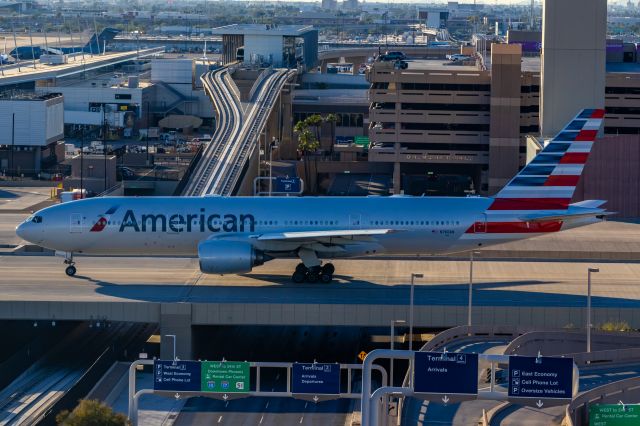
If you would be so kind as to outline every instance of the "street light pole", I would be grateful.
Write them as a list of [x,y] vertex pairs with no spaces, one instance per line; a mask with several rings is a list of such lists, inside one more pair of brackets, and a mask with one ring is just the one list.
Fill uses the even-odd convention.
[[474,254],[481,254],[477,251],[470,251],[470,263],[469,278],[468,301],[468,326],[471,327],[472,325],[472,313],[473,291],[472,292],[473,285],[473,270]]
[[[398,324],[404,324],[407,322],[404,320],[391,320],[391,328],[390,326],[391,331],[390,336],[391,336],[390,345],[390,349],[394,351],[395,335],[395,325]],[[394,370],[394,359],[395,358],[391,357],[390,362],[390,386],[393,386]]]
[[599,272],[599,268],[588,268],[588,272],[587,295],[587,319],[586,323],[587,329],[587,353],[591,352],[591,330],[592,326],[591,321],[592,314],[591,313],[591,274]]
[[411,276],[410,299],[409,325],[409,350],[412,351],[413,343],[413,335],[414,313],[414,286],[415,288],[414,282],[416,278],[423,278],[423,274],[419,273],[412,273]]
[[173,340],[173,360],[175,361],[177,360],[176,355],[176,335],[172,334],[165,334],[165,337],[171,337]]

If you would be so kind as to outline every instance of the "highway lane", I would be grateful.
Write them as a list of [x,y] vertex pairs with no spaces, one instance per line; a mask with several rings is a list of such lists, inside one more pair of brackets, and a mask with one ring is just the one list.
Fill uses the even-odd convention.
[[[468,263],[459,261],[383,260],[372,259],[335,261],[338,273],[333,284],[293,284],[288,276],[298,262],[294,260],[274,260],[246,275],[212,276],[199,273],[196,259],[178,258],[88,257],[77,257],[78,274],[74,279],[65,276],[61,259],[51,256],[1,256],[0,261],[0,300],[106,301],[193,302],[307,303],[311,300],[319,304],[408,304],[408,271],[423,272],[426,278],[416,282],[416,305],[467,305]],[[480,306],[585,306],[585,264],[564,262],[536,262],[482,261],[475,264],[474,304]],[[640,264],[595,264],[601,271],[593,281],[593,307],[640,307]]]

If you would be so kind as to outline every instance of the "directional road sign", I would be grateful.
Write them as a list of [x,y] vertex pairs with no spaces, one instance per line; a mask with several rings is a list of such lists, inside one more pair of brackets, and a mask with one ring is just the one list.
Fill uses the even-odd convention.
[[331,395],[338,395],[340,392],[340,365],[328,363],[295,363],[292,365],[291,384],[291,393],[296,394]]
[[223,361],[217,362],[203,361],[201,371],[201,392],[231,393],[245,393],[250,391],[250,377],[249,373],[251,365],[247,362],[239,362]]
[[640,425],[640,404],[626,405],[619,404],[615,405],[609,404],[594,404],[589,407],[589,426],[635,426]]
[[414,388],[414,392],[421,394],[434,394],[426,399],[445,402],[452,401],[451,396],[469,396],[467,397],[454,397],[456,401],[476,398],[478,391],[478,354],[460,353],[415,352]]
[[510,356],[509,361],[509,384],[508,395],[511,402],[537,406],[539,408],[545,406],[563,404],[572,399],[574,382],[573,377],[574,364],[572,358],[538,357],[532,357]]
[[281,193],[301,193],[301,181],[298,177],[290,178],[277,177],[275,180],[275,184],[273,190],[274,192]]
[[161,360],[154,361],[154,390],[159,391],[192,392],[200,391],[200,385],[201,367],[199,362],[195,361],[183,361]]

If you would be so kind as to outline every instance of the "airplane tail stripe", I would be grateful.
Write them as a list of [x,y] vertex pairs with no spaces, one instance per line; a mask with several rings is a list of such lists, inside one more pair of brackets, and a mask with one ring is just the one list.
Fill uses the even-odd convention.
[[574,152],[570,152],[565,154],[560,160],[560,164],[585,164],[587,160],[589,153]]
[[550,232],[557,232],[561,230],[563,221],[559,220],[549,220],[551,221],[529,222],[487,222],[486,224],[482,222],[477,222],[473,224],[467,229],[466,234],[473,234],[477,233],[486,234],[486,233],[493,234],[545,233]]
[[578,175],[550,175],[544,184],[544,186],[576,186],[579,180],[580,176]]
[[489,210],[509,210],[513,211],[524,210],[564,210],[568,208],[571,198],[496,198],[488,209]]

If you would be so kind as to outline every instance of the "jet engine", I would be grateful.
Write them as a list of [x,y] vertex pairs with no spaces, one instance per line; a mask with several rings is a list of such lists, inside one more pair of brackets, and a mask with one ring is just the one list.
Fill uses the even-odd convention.
[[254,266],[262,265],[266,261],[272,259],[263,253],[255,250],[251,244],[243,242],[233,241],[213,240],[200,243],[198,247],[198,253],[200,269],[203,273],[212,274],[236,274],[250,272]]

